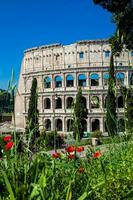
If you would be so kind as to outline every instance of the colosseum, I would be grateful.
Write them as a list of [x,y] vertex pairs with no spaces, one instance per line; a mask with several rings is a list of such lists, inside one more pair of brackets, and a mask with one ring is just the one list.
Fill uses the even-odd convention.
[[[16,95],[15,107],[16,125],[17,127],[24,128],[26,123],[26,119],[28,111],[28,107],[30,94],[30,90],[33,77],[36,77],[38,82],[38,103],[40,127],[45,127],[46,131],[56,130],[60,133],[69,133],[72,120],[72,112],[71,105],[77,93],[78,88],[81,87],[83,95],[84,103],[88,111],[88,118],[84,122],[84,132],[92,132],[98,130],[105,133],[107,130],[105,120],[106,107],[105,104],[107,93],[109,73],[108,75],[110,56],[110,48],[108,40],[105,39],[101,40],[87,40],[79,41],[73,44],[68,45],[56,44],[46,45],[28,49],[24,51],[24,56],[22,63],[18,86],[19,94]],[[120,56],[115,58],[114,62],[115,66],[115,71],[117,90],[117,109],[119,120],[122,120],[124,111],[123,106],[123,99],[119,91],[119,88],[121,84],[128,86],[133,84],[133,51],[129,51],[124,48]]]

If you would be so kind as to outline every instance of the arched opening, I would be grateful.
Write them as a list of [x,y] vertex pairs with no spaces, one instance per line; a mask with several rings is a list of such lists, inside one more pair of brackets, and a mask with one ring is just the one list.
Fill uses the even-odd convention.
[[100,107],[100,103],[99,98],[98,96],[91,96],[91,106],[90,104],[91,109],[99,108]]
[[49,77],[45,77],[44,80],[44,87],[47,88],[51,88],[51,78]]
[[86,76],[84,74],[80,74],[78,77],[78,86],[80,86],[85,87],[86,85]]
[[62,80],[61,76],[56,76],[55,79],[55,87],[57,88],[62,87]]
[[81,98],[82,103],[84,106],[84,108],[87,108],[87,104],[86,99],[83,95]]
[[119,96],[117,99],[118,108],[123,108],[124,106],[124,101],[123,96]]
[[87,122],[84,118],[81,122],[82,126],[84,132],[87,132]]
[[45,127],[46,131],[50,131],[51,129],[51,120],[50,119],[46,119],[45,122]]
[[51,102],[49,98],[46,98],[44,101],[44,109],[50,109],[51,107]]
[[55,109],[61,109],[62,107],[62,100],[59,96],[56,100],[55,98]]
[[66,87],[73,87],[74,85],[74,79],[72,75],[68,75],[66,78]]
[[106,73],[103,75],[104,85],[105,86],[109,85],[108,84],[109,75],[110,74]]
[[60,119],[56,119],[55,122],[55,129],[58,131],[62,131],[62,120]]
[[116,73],[116,85],[120,86],[123,85],[124,85],[124,81],[125,75],[124,73],[117,72],[119,73]]
[[122,118],[118,120],[118,132],[124,132],[125,130],[125,123],[123,118]]
[[68,119],[67,122],[67,132],[69,132],[73,131],[73,120],[72,119]]
[[79,54],[79,58],[82,59],[84,58],[84,52],[80,52]]
[[92,73],[90,77],[91,81],[91,86],[98,86],[99,84],[99,75],[94,73],[93,75]]
[[92,132],[99,131],[100,129],[100,123],[99,119],[93,119],[92,122]]
[[71,109],[72,107],[73,102],[73,98],[72,97],[68,97],[67,100],[67,109]]

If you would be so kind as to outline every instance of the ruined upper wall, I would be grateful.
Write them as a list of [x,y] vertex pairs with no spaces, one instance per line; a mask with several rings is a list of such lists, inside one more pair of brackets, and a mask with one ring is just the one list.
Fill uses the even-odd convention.
[[[106,56],[107,52],[110,54],[111,49],[108,40],[104,39],[105,40],[85,40],[79,41],[73,44],[68,45],[56,44],[46,45],[38,47],[28,49],[24,51],[24,56],[23,73],[27,73],[36,72],[40,71],[61,69],[70,68],[85,67],[90,66],[88,67],[103,66],[109,66],[109,64],[110,56]],[[123,65],[127,66],[131,62],[132,64],[133,58],[130,54],[132,52],[124,51],[123,51],[120,57],[116,58],[116,61],[118,65]],[[81,53],[83,53],[83,58],[81,58]]]

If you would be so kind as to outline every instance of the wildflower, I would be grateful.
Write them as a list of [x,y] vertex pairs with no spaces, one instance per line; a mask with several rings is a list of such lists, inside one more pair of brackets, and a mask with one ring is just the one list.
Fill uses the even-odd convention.
[[68,157],[68,159],[74,159],[75,157],[75,155],[73,154],[69,154]]
[[7,137],[6,135],[3,139],[4,142],[9,142],[11,140],[11,136],[9,134]]
[[53,153],[52,156],[54,158],[59,158],[60,157],[60,153]]
[[81,166],[78,170],[79,173],[84,173],[85,171],[86,170],[82,167]]
[[78,147],[77,146],[76,150],[79,154],[81,152],[84,151],[84,147],[82,146]]
[[11,141],[9,142],[5,145],[5,150],[7,151],[11,149],[13,147],[14,143]]
[[101,152],[100,151],[96,151],[93,155],[92,153],[92,157],[97,159],[97,158],[101,157]]
[[66,151],[69,153],[71,153],[75,151],[75,147],[74,146],[70,146],[66,148]]

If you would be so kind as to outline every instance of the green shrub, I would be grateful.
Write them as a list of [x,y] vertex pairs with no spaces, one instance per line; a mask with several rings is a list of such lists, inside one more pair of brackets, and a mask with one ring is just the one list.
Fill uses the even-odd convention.
[[53,131],[45,133],[45,137],[43,138],[45,138],[45,142],[46,148],[50,149],[54,149],[54,147],[58,148],[62,148],[62,146],[64,143],[64,137],[66,137],[62,134],[63,135],[59,135],[56,131]]

